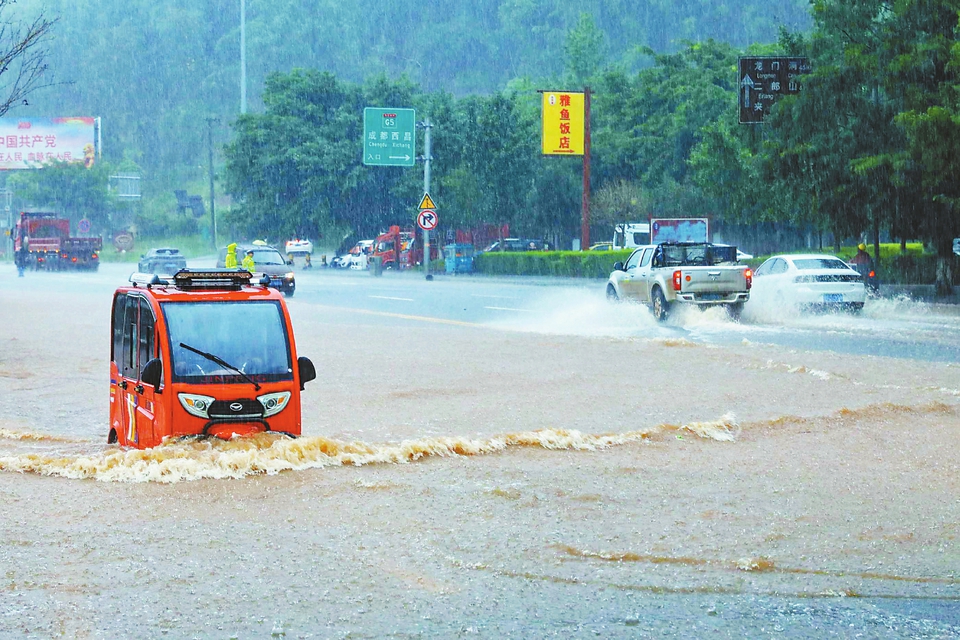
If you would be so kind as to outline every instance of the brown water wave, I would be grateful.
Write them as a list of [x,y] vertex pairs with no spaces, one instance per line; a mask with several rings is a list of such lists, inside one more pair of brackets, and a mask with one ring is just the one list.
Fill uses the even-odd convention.
[[842,408],[828,416],[813,416],[807,417],[792,415],[787,415],[769,419],[744,423],[742,428],[750,430],[754,429],[777,428],[808,424],[816,421],[837,422],[843,424],[867,420],[874,421],[880,421],[886,418],[909,415],[916,416],[934,416],[938,415],[951,416],[956,415],[958,411],[957,406],[941,402],[935,402],[914,406],[883,402],[856,408]]
[[557,544],[552,547],[567,556],[582,559],[622,563],[641,563],[679,565],[691,567],[709,567],[734,571],[761,572],[838,577],[850,577],[873,580],[954,585],[960,585],[960,579],[952,577],[920,576],[909,576],[872,572],[862,572],[786,567],[777,566],[774,561],[766,557],[746,558],[731,560],[676,556],[666,556],[643,554],[632,552],[603,552],[583,550],[569,545]]
[[644,440],[668,431],[686,431],[705,439],[733,442],[740,429],[732,415],[728,414],[715,421],[693,422],[679,426],[661,425],[645,429],[609,434],[588,434],[573,430],[548,429],[500,435],[484,439],[457,437],[432,437],[394,443],[372,444],[361,442],[343,442],[321,437],[304,437],[293,439],[271,434],[225,441],[216,439],[168,441],[156,448],[145,450],[129,450],[114,448],[92,455],[61,455],[30,453],[0,457],[0,470],[77,479],[93,479],[110,482],[151,482],[168,483],[204,479],[236,479],[248,476],[340,466],[407,463],[430,457],[475,456],[497,453],[511,448],[528,447],[552,450],[573,450],[592,451]]
[[0,440],[32,441],[45,442],[81,442],[81,439],[69,437],[25,431],[20,431],[4,428],[0,428]]
[[[781,587],[773,590],[754,589],[743,585],[723,585],[715,584],[685,587],[654,584],[621,583],[602,579],[593,579],[553,575],[495,567],[481,563],[453,563],[465,569],[488,572],[501,576],[530,581],[560,584],[601,586],[606,589],[649,593],[663,595],[739,595],[764,596],[782,598],[787,596],[802,599],[865,598],[898,600],[908,597],[912,600],[922,600],[952,602],[960,601],[960,596],[952,594],[912,594],[908,596],[898,593],[877,592],[873,593],[860,592],[850,588],[788,591]],[[855,577],[860,574],[842,574]]]

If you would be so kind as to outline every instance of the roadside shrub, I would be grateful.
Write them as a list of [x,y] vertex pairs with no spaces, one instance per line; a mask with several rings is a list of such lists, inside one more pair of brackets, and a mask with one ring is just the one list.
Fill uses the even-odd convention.
[[[474,272],[490,275],[549,276],[591,278],[607,278],[613,269],[614,262],[627,260],[632,250],[611,251],[489,252],[474,257]],[[881,283],[890,284],[933,284],[936,279],[936,256],[922,252],[922,244],[909,244],[907,254],[900,254],[898,245],[883,245],[878,270]],[[960,258],[954,256],[952,269],[954,284],[960,284]],[[768,256],[760,256],[742,262],[754,270],[762,264]],[[843,249],[838,256],[849,261],[856,252],[856,247]]]
[[[881,283],[892,284],[934,284],[936,279],[937,256],[933,254],[917,254],[910,253],[903,255],[899,254],[888,257],[882,255],[878,271]],[[960,284],[960,258],[953,255],[951,269],[954,285]]]
[[556,276],[561,277],[606,278],[613,269],[613,264],[618,261],[624,261],[630,256],[631,250],[622,251],[596,251],[590,252],[560,251],[510,252],[490,252],[474,257],[474,271],[489,275]]

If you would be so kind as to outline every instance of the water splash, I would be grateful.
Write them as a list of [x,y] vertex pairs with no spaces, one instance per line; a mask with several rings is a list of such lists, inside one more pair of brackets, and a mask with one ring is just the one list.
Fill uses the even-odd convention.
[[702,438],[725,442],[734,442],[740,435],[741,429],[735,417],[731,412],[722,416],[719,420],[704,422],[694,422],[680,426],[680,429],[694,433]]
[[457,437],[435,437],[380,444],[338,441],[321,437],[306,437],[291,439],[273,434],[264,434],[225,441],[213,438],[200,440],[169,440],[154,449],[134,450],[115,448],[89,455],[69,455],[30,453],[0,457],[0,470],[77,479],[92,479],[108,482],[149,482],[168,483],[204,479],[236,479],[248,476],[333,467],[408,463],[431,457],[476,456],[498,453],[511,448],[529,447],[550,450],[593,451],[648,439],[666,431],[688,431],[702,438],[731,443],[739,429],[730,414],[715,421],[695,422],[683,425],[659,425],[645,429],[609,434],[588,434],[573,430],[548,429],[500,435],[484,439]]

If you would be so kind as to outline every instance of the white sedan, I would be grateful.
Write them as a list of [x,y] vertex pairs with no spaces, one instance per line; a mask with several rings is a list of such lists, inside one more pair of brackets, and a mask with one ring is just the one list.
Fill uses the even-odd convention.
[[865,286],[861,275],[845,262],[834,256],[822,254],[794,254],[773,256],[755,270],[751,298],[751,306],[760,306],[772,309],[791,307],[799,309],[842,309],[856,313],[862,310],[866,296]]

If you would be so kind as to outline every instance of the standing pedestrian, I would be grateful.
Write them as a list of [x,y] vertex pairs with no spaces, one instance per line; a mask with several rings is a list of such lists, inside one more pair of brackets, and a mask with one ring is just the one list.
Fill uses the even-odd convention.
[[29,237],[25,234],[21,236],[20,247],[15,256],[15,260],[18,271],[18,277],[24,277],[24,272],[28,262],[29,262]]
[[252,273],[256,272],[255,271],[254,253],[253,249],[249,249],[246,253],[241,266]]
[[230,243],[227,247],[227,251],[225,259],[225,268],[230,269],[234,269],[238,268],[237,243]]

